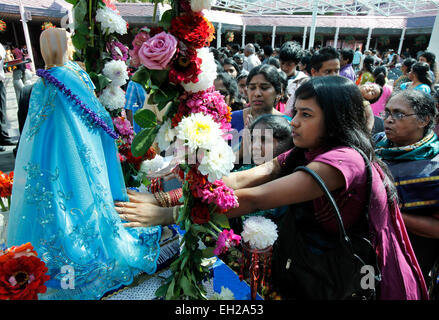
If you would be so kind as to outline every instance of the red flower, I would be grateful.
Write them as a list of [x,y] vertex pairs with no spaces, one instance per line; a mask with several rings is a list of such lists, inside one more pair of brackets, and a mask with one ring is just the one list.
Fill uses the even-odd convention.
[[9,175],[6,174],[1,171],[0,172],[0,197],[2,197],[6,198],[10,196],[11,196],[12,192],[13,180],[13,171],[9,173]]
[[45,274],[48,270],[44,262],[39,259],[36,253],[31,245],[28,243],[19,247],[12,247],[0,255],[0,299],[3,300],[7,299],[12,300],[34,300],[38,299],[38,293],[42,293],[46,292],[46,287],[44,284],[50,277]]
[[197,54],[195,50],[184,48],[178,50],[179,51],[171,66],[169,73],[169,79],[171,83],[178,84],[182,82],[187,83],[191,82],[195,83],[198,82],[198,76],[201,72],[201,68],[200,68],[202,61],[201,59],[197,57]]
[[196,203],[192,209],[191,210],[191,216],[193,223],[198,224],[204,224],[210,221],[210,215],[208,205],[201,203]]
[[187,13],[176,17],[172,19],[171,23],[170,32],[171,33],[181,40],[186,42],[186,44],[191,46],[196,49],[201,48],[205,46],[209,46],[210,42],[214,39],[214,34],[215,30],[211,22],[208,21],[202,14],[198,13]]

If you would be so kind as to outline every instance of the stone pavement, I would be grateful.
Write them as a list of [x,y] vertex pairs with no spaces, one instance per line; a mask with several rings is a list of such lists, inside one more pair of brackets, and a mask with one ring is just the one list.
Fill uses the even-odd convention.
[[[18,117],[17,113],[18,109],[18,105],[14,88],[13,84],[12,73],[10,72],[5,74],[6,76],[5,85],[6,89],[7,106],[8,133],[14,141],[17,141],[19,137]],[[6,146],[6,151],[0,152],[0,170],[6,173],[14,170],[15,160],[13,150],[16,146]],[[35,82],[38,77],[35,74],[32,81]]]

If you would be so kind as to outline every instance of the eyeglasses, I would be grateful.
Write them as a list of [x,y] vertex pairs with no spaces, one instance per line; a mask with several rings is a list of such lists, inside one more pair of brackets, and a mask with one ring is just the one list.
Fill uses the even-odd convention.
[[400,120],[406,117],[416,115],[415,113],[411,114],[406,114],[399,112],[392,113],[387,111],[382,111],[384,112],[380,112],[380,117],[384,120],[391,116],[392,119],[396,120]]

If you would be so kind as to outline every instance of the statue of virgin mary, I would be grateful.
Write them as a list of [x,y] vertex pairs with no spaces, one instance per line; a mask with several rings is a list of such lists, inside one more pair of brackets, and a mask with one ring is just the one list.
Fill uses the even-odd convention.
[[93,83],[86,72],[69,59],[68,35],[65,29],[53,28],[42,32],[40,39],[41,52],[45,62],[45,70],[38,70],[39,78],[35,84],[31,95],[28,115],[22,134],[16,159],[7,240],[7,246],[15,246],[30,242],[48,267],[51,279],[46,283],[47,293],[38,295],[40,299],[100,299],[109,291],[131,283],[136,275],[142,272],[153,274],[156,270],[160,247],[161,227],[141,228],[125,228],[114,208],[114,201],[128,201],[121,168],[118,158],[113,124],[110,116],[95,96]]

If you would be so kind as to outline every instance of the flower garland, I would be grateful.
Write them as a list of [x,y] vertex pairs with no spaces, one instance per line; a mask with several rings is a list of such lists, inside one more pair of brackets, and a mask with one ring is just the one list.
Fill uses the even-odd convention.
[[[208,47],[214,36],[213,24],[204,17],[202,10],[211,8],[213,1],[187,0],[177,0],[172,2],[172,9],[165,12],[159,24],[160,28],[152,29],[144,27],[135,37],[130,51],[131,61],[140,67],[132,78],[144,86],[148,94],[148,102],[157,105],[159,110],[169,108],[159,124],[156,115],[148,110],[140,110],[134,115],[135,121],[144,129],[133,138],[132,151],[134,155],[141,155],[155,142],[161,151],[174,156],[173,160],[177,163],[176,171],[183,181],[183,193],[176,223],[185,232],[182,238],[180,255],[171,266],[172,274],[157,291],[155,295],[169,299],[206,299],[206,292],[200,282],[209,274],[209,268],[202,263],[203,259],[214,255],[215,243],[205,249],[198,248],[199,240],[212,236],[217,239],[215,253],[222,253],[239,243],[239,237],[231,231],[224,232],[220,229],[230,229],[225,212],[239,205],[233,190],[227,187],[221,179],[230,173],[234,165],[235,155],[226,140],[231,138],[230,133],[231,109],[225,102],[223,96],[214,89],[214,81],[217,76],[214,58]],[[142,173],[147,174],[160,164],[159,158],[156,162],[143,162]]]
[[54,28],[56,27],[50,22],[44,22],[41,27],[42,32],[43,31],[47,29]]
[[0,32],[5,32],[7,27],[6,23],[2,20],[0,18]]
[[69,98],[74,101],[75,104],[80,108],[82,112],[86,114],[95,125],[99,126],[114,139],[118,139],[119,135],[112,129],[107,125],[105,121],[100,118],[95,112],[91,110],[82,102],[78,96],[72,93],[70,89],[69,89],[62,83],[57,79],[47,70],[41,69],[37,69],[37,75],[52,84]]

